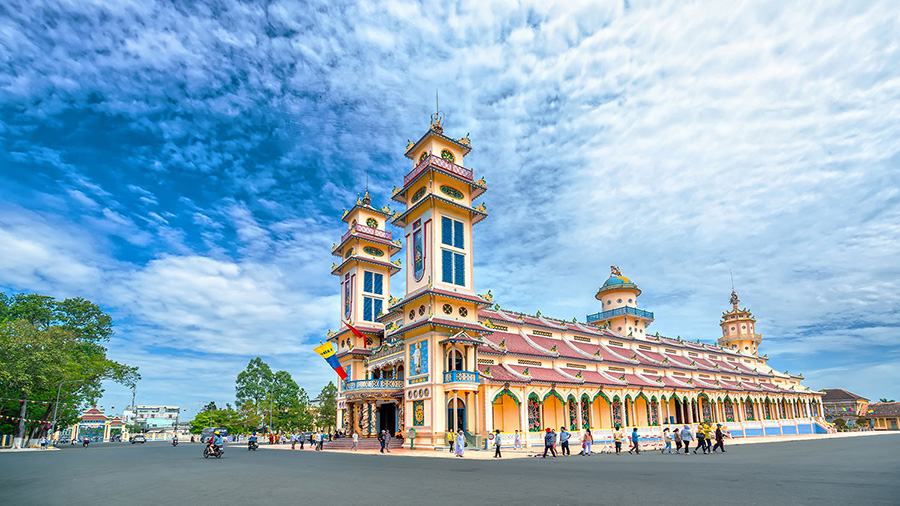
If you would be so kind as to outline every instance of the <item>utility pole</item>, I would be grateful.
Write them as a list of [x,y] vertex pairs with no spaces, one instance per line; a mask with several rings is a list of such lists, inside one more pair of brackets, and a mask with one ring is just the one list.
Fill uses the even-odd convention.
[[78,382],[84,380],[77,379],[75,380],[66,380],[59,383],[57,396],[56,401],[54,405],[54,411],[51,438],[52,440],[52,433],[57,431],[57,425],[56,427],[57,419],[57,413],[59,402],[61,390],[61,386],[66,383]]

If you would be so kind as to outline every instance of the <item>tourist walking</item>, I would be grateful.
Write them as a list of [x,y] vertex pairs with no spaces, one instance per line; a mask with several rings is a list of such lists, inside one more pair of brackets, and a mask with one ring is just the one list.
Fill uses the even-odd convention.
[[45,437],[41,437],[40,440],[40,449],[42,450],[46,450],[47,448],[47,438]]
[[625,437],[625,435],[620,426],[616,423],[615,428],[613,435],[613,439],[615,450],[616,455],[620,455],[621,450],[623,441]]
[[705,425],[704,429],[706,448],[706,453],[711,453],[712,449],[712,440],[713,432],[712,428],[711,423],[707,422]]
[[459,430],[455,436],[456,450],[456,457],[463,457],[464,450],[465,446],[465,439],[463,431]]
[[501,434],[499,429],[495,429],[494,440],[495,451],[494,458],[501,458]]
[[676,444],[676,453],[680,453],[681,451],[682,445],[681,434],[681,430],[677,428],[675,428],[672,432],[672,437]]
[[556,434],[551,428],[547,428],[546,431],[545,438],[544,436],[545,447],[542,458],[546,458],[547,453],[548,449],[551,453],[553,459],[556,459],[556,451],[554,447],[556,440]]
[[689,424],[685,424],[683,429],[682,429],[680,434],[683,446],[684,446],[684,451],[685,455],[689,455],[689,451],[690,443],[694,438]]
[[447,436],[448,443],[449,447],[449,452],[454,454],[455,450],[455,443],[454,445],[455,437],[455,433],[452,431],[448,431]]
[[324,449],[324,444],[326,437],[326,433],[323,431],[319,431],[319,449],[320,451]]
[[522,448],[521,437],[519,430],[515,430],[514,439],[514,449],[518,450]]
[[631,441],[632,445],[629,450],[629,454],[632,454],[633,451],[639,455],[640,453],[639,440],[639,436],[637,427],[635,427],[631,435]]
[[296,444],[298,436],[294,433],[292,433],[290,437],[291,445],[292,450],[296,449]]
[[583,450],[582,454],[587,456],[592,454],[591,448],[593,440],[592,434],[590,429],[586,429],[584,434],[582,438],[583,446]]
[[569,445],[569,439],[570,435],[563,426],[561,427],[560,436],[561,452],[560,452],[562,456],[571,456]]
[[661,449],[661,453],[665,453],[667,450],[670,455],[671,453],[672,439],[672,435],[670,434],[670,430],[667,426],[663,431],[663,439],[665,446]]
[[697,446],[693,451],[694,454],[696,454],[698,449],[702,451],[703,455],[707,453],[706,449],[705,440],[705,434],[703,429],[703,425],[701,424],[696,432]]
[[353,434],[352,435],[352,443],[351,450],[354,451],[358,451],[358,433],[354,430]]
[[387,453],[390,453],[390,448],[389,448],[392,435],[389,431],[385,430],[384,433],[384,446]]
[[722,430],[722,425],[717,423],[717,427],[715,433],[716,444],[712,447],[712,452],[715,453],[717,448],[721,449],[723,453],[725,453],[724,446],[724,434]]

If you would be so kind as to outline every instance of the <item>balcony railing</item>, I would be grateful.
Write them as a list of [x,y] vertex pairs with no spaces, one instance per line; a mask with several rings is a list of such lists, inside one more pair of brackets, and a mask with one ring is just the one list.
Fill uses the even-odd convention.
[[363,225],[357,223],[344,234],[341,239],[342,244],[354,232],[390,241],[392,240],[392,233],[388,231],[384,231]]
[[626,306],[620,308],[604,311],[590,315],[586,317],[588,323],[596,321],[605,320],[614,317],[624,315],[632,315],[650,319],[654,319],[654,315],[652,312],[631,307]]
[[459,383],[457,382],[475,383],[479,383],[479,376],[477,372],[464,371],[458,370],[451,371],[444,372],[444,383]]
[[469,181],[474,181],[472,170],[466,168],[433,155],[430,155],[420,163],[409,173],[404,178],[404,187],[408,184],[431,165]]
[[369,379],[367,380],[359,380],[345,381],[343,387],[344,391],[354,390],[377,389],[385,390],[390,389],[402,389],[404,385],[404,380],[400,379]]

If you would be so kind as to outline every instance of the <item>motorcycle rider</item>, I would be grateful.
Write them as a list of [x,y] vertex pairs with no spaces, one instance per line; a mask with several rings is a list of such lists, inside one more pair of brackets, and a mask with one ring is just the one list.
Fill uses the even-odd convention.
[[220,434],[221,433],[217,430],[208,442],[210,447],[210,452],[214,453],[220,449],[224,444],[224,440]]
[[179,443],[177,434],[176,433],[173,437],[172,441],[172,445],[177,447],[178,441]]
[[258,446],[257,442],[258,438],[256,432],[254,431],[251,435],[248,440],[248,448],[256,446]]

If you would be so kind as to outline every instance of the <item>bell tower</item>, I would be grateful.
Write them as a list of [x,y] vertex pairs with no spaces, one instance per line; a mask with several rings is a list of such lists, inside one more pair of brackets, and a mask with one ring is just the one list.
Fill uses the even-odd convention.
[[755,319],[749,310],[737,308],[740,301],[734,288],[731,293],[732,310],[723,314],[721,324],[723,335],[718,341],[719,346],[730,347],[746,354],[758,355],[758,346],[763,337],[755,332]]
[[[366,188],[365,193],[349,211],[344,211],[342,219],[347,225],[347,229],[338,244],[333,245],[332,254],[340,258],[339,263],[333,264],[332,273],[339,277],[341,288],[341,323],[352,325],[363,333],[380,334],[384,327],[378,320],[379,315],[386,311],[390,294],[390,277],[400,271],[399,261],[391,262],[389,258],[401,250],[401,241],[392,239],[392,233],[386,229],[391,210],[386,207],[379,209],[371,206],[371,198]],[[351,332],[338,342],[338,349],[357,347],[365,348],[374,343],[365,343]],[[345,333],[348,329],[343,327],[339,334]],[[374,339],[370,335],[367,340]]]
[[[405,156],[414,162],[413,168],[404,178],[402,187],[394,188],[392,199],[406,206],[406,210],[394,216],[392,223],[402,229],[407,244],[406,265],[406,295],[428,290],[435,289],[471,297],[475,296],[473,273],[473,226],[488,216],[484,204],[475,205],[474,200],[487,190],[484,179],[475,180],[473,170],[464,166],[464,158],[472,149],[468,136],[456,140],[444,134],[441,112],[432,115],[430,129],[417,141],[408,143]],[[434,314],[448,313],[448,306],[453,313],[458,313],[459,300],[449,306],[441,304],[435,312],[436,299],[431,298],[425,308],[427,315],[417,306],[403,312],[411,315],[408,321]],[[452,314],[457,318],[477,321],[476,308],[472,305],[458,314]]]

